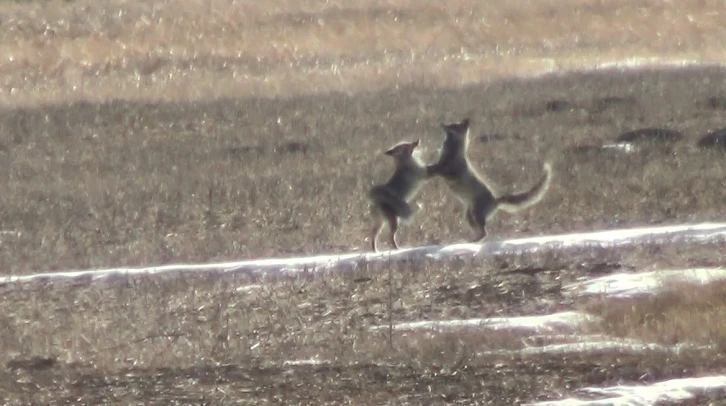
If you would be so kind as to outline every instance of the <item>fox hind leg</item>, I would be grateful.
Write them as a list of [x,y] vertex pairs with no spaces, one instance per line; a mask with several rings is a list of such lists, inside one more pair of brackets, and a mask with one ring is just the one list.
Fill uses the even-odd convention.
[[386,208],[385,206],[377,204],[371,207],[371,214],[374,220],[374,225],[371,232],[371,247],[374,252],[378,252],[377,243],[377,239],[384,225]]
[[465,217],[466,221],[470,228],[478,232],[476,238],[470,241],[473,242],[478,242],[486,237],[485,220],[482,216],[478,215],[478,214],[474,207],[468,207],[465,212]]
[[467,214],[468,218],[470,219],[469,222],[473,229],[477,231],[476,237],[471,241],[474,243],[482,242],[486,238],[487,234],[486,227],[486,223],[488,215],[486,206],[473,206]]
[[465,213],[465,218],[467,222],[468,225],[473,229],[477,228],[477,226],[473,208],[471,207],[467,207]]
[[399,226],[399,221],[398,217],[394,208],[388,205],[381,205],[381,213],[383,218],[388,225],[391,233],[390,240],[394,248],[397,249],[399,248],[397,243],[396,236]]
[[398,217],[394,214],[389,214],[385,217],[387,217],[387,222],[388,222],[391,234],[391,243],[395,249],[399,249],[398,243],[396,238],[399,225]]
[[382,230],[384,223],[387,223],[390,229],[391,233],[390,241],[397,250],[398,246],[396,239],[396,235],[399,225],[399,221],[394,208],[386,204],[381,204],[374,208],[373,213],[375,220],[375,224],[372,230],[371,239],[371,246],[374,252],[378,252],[377,245],[377,238]]
[[378,252],[376,241],[379,234],[383,226],[383,221],[380,217],[376,216],[375,224],[372,230],[371,236],[371,240],[372,248],[373,252]]
[[482,225],[477,228],[479,228],[479,232],[478,232],[476,237],[472,240],[473,243],[477,243],[481,242],[486,238],[487,234],[486,227],[485,225]]

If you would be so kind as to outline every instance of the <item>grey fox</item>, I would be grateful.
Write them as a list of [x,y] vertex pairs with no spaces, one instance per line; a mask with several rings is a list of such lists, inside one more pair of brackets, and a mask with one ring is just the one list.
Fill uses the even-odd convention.
[[486,222],[492,218],[498,209],[513,213],[531,206],[540,201],[544,196],[549,187],[552,176],[551,163],[544,163],[545,174],[530,190],[520,193],[507,194],[497,197],[492,190],[472,166],[467,156],[470,123],[468,117],[459,123],[447,124],[440,124],[446,135],[438,162],[427,166],[427,176],[439,176],[443,178],[453,194],[464,204],[466,222],[478,233],[472,242],[481,242],[486,236]]
[[401,142],[384,153],[395,159],[395,171],[389,180],[384,184],[373,186],[369,191],[367,195],[372,204],[371,210],[375,223],[371,238],[373,251],[377,252],[377,238],[385,222],[388,223],[391,233],[391,243],[397,249],[399,248],[396,239],[399,223],[399,219],[405,221],[411,218],[415,211],[408,202],[416,196],[424,182],[429,177],[426,165],[419,161],[413,154],[414,150],[420,144],[418,139],[412,142]]

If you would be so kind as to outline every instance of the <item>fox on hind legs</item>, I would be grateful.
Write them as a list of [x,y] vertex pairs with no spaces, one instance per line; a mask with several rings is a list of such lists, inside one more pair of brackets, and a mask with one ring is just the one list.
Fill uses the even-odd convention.
[[485,180],[473,167],[467,155],[470,138],[470,120],[466,118],[459,123],[441,124],[445,137],[438,161],[434,164],[426,167],[427,177],[438,176],[443,178],[450,191],[464,206],[466,223],[477,233],[471,242],[481,242],[487,237],[486,223],[493,218],[498,210],[514,213],[535,205],[544,197],[549,187],[552,177],[552,168],[550,162],[544,163],[544,173],[537,183],[525,192],[505,194],[497,197]]
[[394,249],[400,249],[396,237],[400,223],[409,221],[415,212],[410,203],[415,197],[425,182],[430,176],[426,170],[426,166],[413,155],[415,150],[419,145],[419,139],[412,142],[401,142],[384,153],[394,158],[395,162],[395,169],[393,174],[386,183],[374,186],[369,190],[367,196],[371,203],[371,213],[374,219],[374,225],[371,235],[371,249],[378,253],[377,238],[386,222],[389,226],[391,234],[390,241]]

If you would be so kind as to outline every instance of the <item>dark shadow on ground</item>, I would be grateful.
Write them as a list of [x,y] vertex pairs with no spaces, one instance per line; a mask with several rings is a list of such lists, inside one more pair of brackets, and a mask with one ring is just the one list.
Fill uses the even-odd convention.
[[702,148],[717,149],[726,151],[726,128],[722,128],[710,132],[701,137],[698,142],[697,145]]
[[650,127],[648,128],[642,128],[622,133],[616,138],[616,142],[620,143],[643,144],[659,144],[663,145],[672,144],[682,139],[683,135],[681,132],[663,128],[656,128]]

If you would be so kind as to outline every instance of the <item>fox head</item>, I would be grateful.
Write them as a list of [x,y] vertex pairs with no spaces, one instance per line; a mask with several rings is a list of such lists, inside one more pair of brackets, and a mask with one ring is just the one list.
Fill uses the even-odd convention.
[[470,119],[466,118],[459,123],[441,124],[441,127],[444,131],[446,135],[443,145],[443,149],[446,154],[452,154],[456,152],[465,152],[468,146],[469,138]]
[[414,151],[419,145],[420,140],[416,139],[415,141],[411,142],[402,142],[394,146],[385,152],[385,154],[393,157],[398,160],[407,158],[412,156]]

